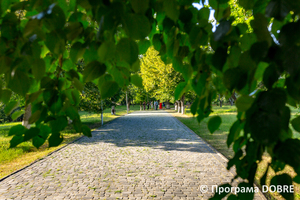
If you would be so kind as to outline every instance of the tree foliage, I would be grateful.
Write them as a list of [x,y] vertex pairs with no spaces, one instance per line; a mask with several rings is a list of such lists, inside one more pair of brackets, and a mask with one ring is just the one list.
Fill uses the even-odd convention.
[[146,91],[151,94],[151,98],[159,99],[162,101],[174,101],[174,93],[175,89],[179,82],[185,81],[180,73],[175,71],[171,64],[165,64],[161,59],[158,52],[151,46],[147,51],[145,55],[141,59],[141,67],[140,74],[143,80],[143,84]]
[[[182,74],[184,81],[175,88],[175,98],[192,89],[198,95],[192,106],[192,111],[200,121],[211,113],[211,101],[220,93],[236,91],[239,95],[237,120],[230,129],[227,144],[232,145],[235,155],[228,163],[228,168],[235,166],[238,177],[249,180],[245,184],[253,184],[255,172],[264,152],[268,152],[272,158],[271,166],[275,171],[279,170],[278,166],[291,165],[296,173],[300,175],[300,141],[292,137],[290,126],[290,109],[286,105],[296,106],[300,100],[299,67],[300,2],[291,0],[239,0],[238,4],[247,12],[253,15],[250,25],[252,32],[246,24],[236,23],[237,16],[231,16],[229,0],[209,0],[209,4],[215,11],[215,17],[218,22],[217,30],[212,33],[212,26],[209,22],[209,9],[205,7],[199,10],[192,6],[193,0],[152,0],[146,1],[124,0],[103,1],[87,0],[33,0],[27,1],[5,0],[1,1],[0,74],[4,74],[6,86],[1,88],[1,101],[6,104],[8,114],[17,102],[10,100],[11,91],[24,97],[27,104],[32,104],[32,120],[36,126],[28,130],[13,126],[9,134],[14,136],[11,142],[11,148],[26,140],[32,140],[34,145],[38,147],[48,139],[50,147],[58,145],[63,139],[60,133],[67,125],[67,117],[72,118],[75,131],[90,135],[86,127],[82,125],[77,111],[80,101],[80,94],[85,83],[91,81],[98,85],[101,98],[109,98],[132,82],[140,86],[139,78],[130,76],[132,72],[136,72],[140,69],[138,55],[145,53],[151,43],[165,64],[172,64],[173,68]],[[292,185],[292,179],[285,176],[274,176],[271,183],[277,185]],[[255,89],[259,81],[263,81],[266,90],[258,90],[255,95],[249,96]],[[83,59],[85,69],[81,73],[76,66]],[[213,53],[209,54],[200,47],[211,45]],[[212,132],[220,124],[210,123]],[[293,194],[283,194],[284,198],[293,199]],[[292,121],[295,130],[299,130],[296,121]],[[299,175],[294,180],[299,180]]]

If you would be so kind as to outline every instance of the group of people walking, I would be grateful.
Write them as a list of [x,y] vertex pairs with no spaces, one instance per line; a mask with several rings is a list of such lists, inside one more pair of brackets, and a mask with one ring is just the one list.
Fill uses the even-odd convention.
[[142,110],[146,110],[146,106],[148,111],[149,110],[151,106],[151,110],[158,110],[158,108],[159,102],[157,101],[145,102],[144,100],[143,104],[141,101],[141,108]]

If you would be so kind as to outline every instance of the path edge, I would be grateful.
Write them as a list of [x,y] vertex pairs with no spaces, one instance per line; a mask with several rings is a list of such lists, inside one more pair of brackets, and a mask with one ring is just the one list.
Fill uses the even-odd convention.
[[[198,135],[192,130],[187,126],[179,120],[169,112],[164,110],[164,112],[168,113],[171,117],[172,117],[180,124],[190,132],[194,134],[202,140],[208,147],[222,158],[227,162],[229,161],[224,155],[219,152],[212,146],[206,141]],[[270,199],[269,195],[267,192],[266,194],[261,191],[261,187],[259,187],[259,185],[255,182],[257,181],[254,181],[254,185],[258,187],[260,190],[260,191],[259,195],[267,200]],[[231,169],[227,171],[230,171],[232,173],[231,171],[235,169],[231,168]],[[225,165],[226,169],[228,168]]]
[[[72,141],[57,149],[42,157],[37,159],[29,164],[20,169],[17,170],[13,172],[12,173],[5,176],[0,179],[0,183],[6,179],[14,175],[23,170],[24,170],[38,162],[45,159],[55,153],[63,149],[71,144],[72,144],[81,139],[85,137],[84,135],[83,135],[78,138]],[[134,112],[138,112],[137,111],[133,111],[133,112],[127,114],[127,113],[119,117],[113,119],[109,121],[104,123],[103,126],[98,127],[93,130],[101,129],[101,128],[106,126],[115,121],[125,116],[129,115]]]

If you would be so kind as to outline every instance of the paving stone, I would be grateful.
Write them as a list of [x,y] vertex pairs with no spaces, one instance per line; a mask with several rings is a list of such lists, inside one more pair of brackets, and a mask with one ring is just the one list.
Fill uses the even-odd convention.
[[[92,132],[93,137],[89,138],[85,137],[77,141],[41,160],[0,182],[0,199],[44,199],[143,199],[207,199],[213,195],[212,191],[202,194],[199,189],[201,185],[217,185],[228,182],[235,175],[233,171],[226,170],[226,160],[209,147],[204,141],[169,114],[163,111],[155,111],[145,112],[141,111],[132,113],[111,122]],[[257,194],[255,199],[260,199]]]

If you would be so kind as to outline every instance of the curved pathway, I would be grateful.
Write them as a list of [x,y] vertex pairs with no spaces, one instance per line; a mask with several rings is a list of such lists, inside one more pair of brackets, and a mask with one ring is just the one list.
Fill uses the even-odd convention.
[[[169,114],[163,111],[154,111],[150,112],[135,112],[117,119],[112,122],[93,132],[93,138],[83,138],[54,153],[0,182],[0,199],[109,199],[207,199],[212,195],[210,186],[228,182],[234,177],[232,172],[226,170],[226,160],[195,134]],[[209,192],[201,192],[200,185],[208,185]]]

